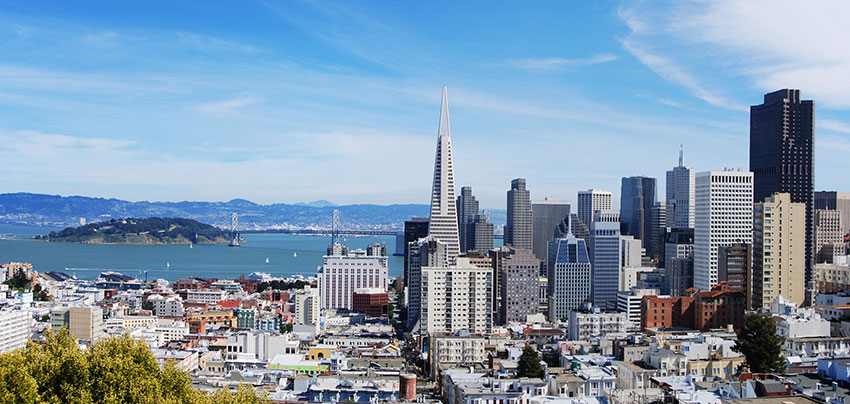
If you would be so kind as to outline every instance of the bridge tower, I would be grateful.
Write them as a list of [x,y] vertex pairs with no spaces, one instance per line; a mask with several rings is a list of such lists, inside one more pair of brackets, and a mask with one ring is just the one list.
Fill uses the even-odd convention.
[[235,211],[231,215],[231,226],[230,231],[232,239],[229,246],[234,247],[240,247],[240,239],[238,231],[238,215]]
[[339,221],[340,217],[340,213],[338,209],[333,209],[332,230],[332,244],[339,244],[339,240],[340,226]]

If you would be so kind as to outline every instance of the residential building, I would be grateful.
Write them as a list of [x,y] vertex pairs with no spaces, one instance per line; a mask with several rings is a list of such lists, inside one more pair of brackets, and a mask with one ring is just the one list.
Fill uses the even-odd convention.
[[720,246],[736,243],[752,243],[753,209],[753,173],[727,170],[725,171],[709,171],[696,174],[696,202],[694,245],[694,288],[701,290],[710,290],[718,281],[717,268],[718,250]]
[[813,267],[814,209],[814,170],[815,102],[811,100],[802,100],[799,89],[782,89],[765,95],[763,104],[750,107],[750,169],[754,174],[754,183],[753,194],[754,202],[762,202],[776,193],[789,193],[791,203],[805,203],[805,219],[803,227],[805,241],[804,256],[805,286],[810,281]]
[[744,292],[746,296],[747,307],[755,309],[762,306],[753,307],[753,284],[752,245],[745,243],[734,243],[727,246],[720,246],[718,250],[718,282],[727,282],[730,290],[735,290]]
[[380,244],[370,244],[366,250],[360,249],[349,251],[348,247],[337,242],[329,247],[317,274],[321,309],[352,309],[352,297],[355,290],[361,288],[378,288],[386,290],[388,283],[388,259],[385,246]]
[[225,359],[230,360],[239,360],[248,361],[253,360],[265,362],[269,361],[279,354],[294,354],[299,353],[300,341],[291,334],[281,334],[266,332],[246,331],[228,334],[225,355]]
[[566,201],[558,201],[546,197],[544,200],[532,201],[533,232],[533,251],[535,256],[541,260],[545,260],[548,256],[548,248],[549,242],[555,238],[555,231],[557,226],[569,217],[571,208],[570,202]]
[[846,234],[850,233],[850,192],[822,191],[816,191],[814,194],[814,209],[819,210],[838,210],[842,226],[842,234]]
[[188,290],[186,300],[188,302],[203,303],[213,305],[217,304],[220,301],[225,300],[226,292],[222,290],[217,289],[205,290],[197,289],[192,290]]
[[672,228],[666,237],[665,250],[665,265],[668,290],[671,296],[683,296],[685,290],[693,287],[693,254],[694,232],[694,228]]
[[643,249],[641,246],[641,241],[630,235],[621,235],[620,239],[621,241],[621,263],[623,267],[642,267],[642,262]]
[[388,315],[388,293],[386,289],[376,288],[361,288],[355,290],[352,300],[353,302],[353,310],[356,311],[365,313],[369,316],[379,317]]
[[548,285],[549,311],[550,321],[566,318],[571,310],[578,309],[591,298],[591,265],[586,246],[585,241],[576,237],[569,232],[566,238],[557,238],[551,242],[549,250],[548,269]]
[[182,317],[184,314],[184,310],[182,300],[179,296],[170,296],[166,297],[156,294],[148,297],[147,301],[153,305],[153,312],[156,316],[165,317]]
[[533,249],[533,216],[530,199],[530,193],[526,188],[526,180],[523,178],[516,178],[511,181],[511,188],[507,193],[507,220],[504,230],[504,243],[518,248],[529,249]]
[[578,191],[577,196],[577,214],[579,219],[587,226],[589,226],[593,219],[593,212],[597,210],[608,210],[612,209],[612,193],[610,192],[597,189],[590,189],[586,191]]
[[502,325],[512,323],[525,322],[528,316],[539,313],[539,302],[538,293],[539,283],[540,261],[531,250],[504,246],[499,249],[505,252],[501,254],[493,254],[494,267],[499,273],[498,277],[500,298],[498,308],[497,324]]
[[660,295],[660,291],[657,289],[647,289],[631,288],[630,290],[617,292],[617,311],[625,313],[629,322],[628,329],[631,330],[635,330],[640,329],[641,323],[641,303],[644,296],[656,296]]
[[296,291],[295,298],[295,313],[294,322],[295,324],[318,325],[320,320],[320,314],[321,310],[319,289],[306,285],[303,289]]
[[[818,293],[818,300],[823,293],[835,293],[850,289],[850,266],[833,263],[834,264],[816,264],[813,276],[814,285],[815,289]],[[817,305],[823,305],[819,303]]]
[[50,316],[50,323],[51,329],[56,330],[63,327],[68,329],[70,335],[74,338],[93,342],[105,336],[104,330],[103,309],[98,306],[59,306],[51,309]]
[[407,280],[407,305],[408,309],[407,328],[411,331],[418,328],[422,305],[423,294],[422,291],[422,267],[428,267],[449,266],[449,260],[448,245],[432,237],[427,237],[411,243],[408,248],[410,252],[409,257],[410,261],[408,266],[409,276]]
[[816,263],[832,263],[834,255],[843,255],[845,251],[844,244],[844,226],[841,220],[841,211],[837,210],[821,209],[815,209],[815,227],[814,250]]
[[468,221],[464,224],[466,230],[464,235],[466,239],[466,252],[475,252],[481,254],[486,254],[494,245],[494,224],[489,221],[489,216],[485,210],[485,214],[477,214],[470,216]]
[[595,306],[608,310],[616,309],[617,295],[619,290],[621,264],[620,217],[619,212],[614,210],[596,210],[593,215],[593,219],[590,225],[590,245],[591,275],[591,300]]
[[4,353],[19,349],[25,348],[30,335],[29,322],[30,316],[28,311],[22,310],[2,310],[0,313],[0,353]]
[[404,234],[403,232],[404,254],[403,275],[406,287],[409,279],[408,271],[409,257],[409,244],[427,236],[428,232],[429,218],[413,218],[404,222]]
[[460,249],[460,253],[464,253],[470,250],[474,250],[475,249],[468,246],[467,223],[471,221],[471,216],[478,215],[479,211],[479,203],[472,194],[472,186],[461,187],[461,193],[457,198],[457,211]]
[[695,171],[684,165],[683,151],[680,147],[678,166],[666,172],[666,227],[677,229],[681,229],[694,228],[695,208]]
[[430,368],[432,371],[432,376],[436,376],[440,366],[465,365],[471,365],[483,363],[487,360],[485,349],[487,342],[486,338],[481,335],[472,335],[468,333],[435,333],[430,340],[429,354]]
[[422,332],[453,332],[457,330],[465,330],[472,333],[486,333],[492,330],[493,322],[492,313],[493,273],[492,269],[476,267],[470,263],[468,258],[458,257],[457,265],[430,267],[422,267],[422,299],[419,319]]
[[635,177],[626,177],[622,178],[620,213],[621,213],[621,233],[625,235],[632,235],[637,239],[641,240],[641,245],[649,252],[653,251],[650,244],[652,223],[651,216],[652,209],[657,201],[656,192],[656,179],[647,177],[637,176]]
[[616,334],[625,333],[630,327],[627,313],[621,312],[605,312],[597,310],[571,310],[569,313],[568,336],[570,341],[587,341],[594,337],[604,336],[610,334]]
[[694,289],[689,289],[690,296],[673,297],[665,296],[644,296],[641,305],[641,329],[654,328],[672,328],[676,327],[707,331],[711,329],[725,328],[729,325],[739,328],[743,326],[745,313],[747,309],[746,296],[742,291],[731,291],[725,282],[714,286],[710,291],[701,292]]
[[447,248],[447,258],[450,263],[454,262],[460,251],[457,210],[454,188],[454,183],[452,149],[447,96],[447,90],[445,86],[443,88],[438,139],[436,151],[431,201],[430,205],[429,236],[441,241]]
[[771,302],[781,295],[793,303],[803,304],[805,297],[805,260],[805,204],[791,202],[791,196],[787,193],[775,193],[754,206],[753,263],[753,306],[768,308]]

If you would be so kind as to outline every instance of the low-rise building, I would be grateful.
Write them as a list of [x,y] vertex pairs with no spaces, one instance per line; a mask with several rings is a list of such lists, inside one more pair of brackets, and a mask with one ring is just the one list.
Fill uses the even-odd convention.
[[225,299],[226,295],[225,291],[217,289],[209,290],[202,290],[196,289],[187,291],[187,296],[186,300],[190,302],[203,303],[214,305],[220,301]]
[[572,341],[588,340],[592,337],[603,336],[609,334],[625,333],[629,327],[629,322],[626,313],[620,312],[582,311],[573,310],[569,312],[568,338]]
[[435,334],[431,337],[430,356],[430,362],[433,376],[437,376],[439,365],[448,366],[481,364],[487,359],[485,355],[485,337],[478,335],[470,335],[467,333],[450,334],[444,333]]
[[166,297],[156,294],[148,297],[147,302],[152,304],[153,308],[153,312],[156,316],[173,317],[181,317],[184,315],[184,311],[182,299],[178,296],[170,296]]

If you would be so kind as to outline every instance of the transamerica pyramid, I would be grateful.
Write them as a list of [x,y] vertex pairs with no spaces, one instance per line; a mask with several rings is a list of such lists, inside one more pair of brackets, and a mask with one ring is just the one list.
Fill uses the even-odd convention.
[[435,161],[429,227],[429,236],[433,237],[447,245],[447,261],[455,264],[460,248],[459,243],[458,224],[455,195],[451,143],[447,97],[447,89],[444,85],[442,95],[442,101]]

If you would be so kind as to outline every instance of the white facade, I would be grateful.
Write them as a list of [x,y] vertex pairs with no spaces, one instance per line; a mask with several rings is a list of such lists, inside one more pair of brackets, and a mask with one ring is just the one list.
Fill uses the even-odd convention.
[[267,332],[238,332],[228,336],[226,352],[226,359],[231,360],[251,360],[268,361],[280,354],[294,354],[298,353],[300,342],[297,338],[293,338],[291,334],[275,334]]
[[318,325],[320,320],[319,290],[308,285],[301,290],[298,290],[295,295],[295,316],[294,320],[295,324],[301,324]]
[[182,301],[179,296],[174,296],[164,297],[160,295],[152,295],[148,297],[148,301],[153,305],[153,311],[156,316],[183,317],[184,311]]
[[358,249],[346,253],[347,248],[337,243],[329,248],[330,254],[323,256],[323,264],[318,270],[318,284],[321,309],[352,309],[352,297],[355,290],[362,288],[379,288],[383,290],[387,290],[388,270],[388,257],[380,245],[370,245],[368,250]]
[[638,267],[642,266],[642,258],[643,250],[641,246],[641,240],[637,239],[630,235],[620,235],[621,249],[621,262],[623,267]]
[[450,334],[448,335],[436,335],[432,337],[430,355],[431,368],[435,375],[439,365],[444,364],[470,364],[483,363],[487,358],[485,351],[486,340],[484,337],[466,336],[455,336]]
[[591,312],[570,311],[569,315],[568,336],[570,341],[587,341],[592,337],[618,333],[625,333],[629,327],[629,321],[626,313],[620,312],[601,312],[597,313]]
[[597,210],[608,210],[612,209],[612,193],[610,192],[596,189],[592,189],[585,191],[579,191],[577,194],[577,214],[584,224],[589,227],[593,219],[593,212]]
[[718,282],[718,247],[735,243],[752,243],[753,233],[753,173],[728,170],[726,171],[709,171],[696,174],[696,202],[694,245],[694,287],[699,290],[707,291]]
[[452,148],[447,96],[447,90],[444,85],[442,93],[441,109],[434,169],[432,192],[432,197],[430,203],[429,236],[438,239],[447,246],[448,252],[447,257],[450,263],[454,262],[460,251],[457,211],[454,184]]
[[679,165],[666,172],[666,227],[673,228],[694,228],[695,206],[695,171],[684,164],[682,151],[680,149],[679,160]]
[[641,273],[647,273],[655,271],[656,267],[623,267],[620,271],[619,287],[618,292],[627,292],[633,288],[638,286],[638,281]]
[[21,310],[10,310],[8,311],[0,311],[0,353],[10,352],[17,349],[21,349],[25,347],[30,335],[29,324],[29,312]]
[[468,258],[458,257],[456,266],[442,267],[422,267],[422,301],[420,322],[423,333],[450,332],[465,330],[471,333],[489,333],[493,327],[492,312],[493,275],[492,269],[479,268],[471,264]]
[[630,323],[628,328],[631,330],[635,330],[640,328],[641,318],[641,303],[643,296],[651,295],[658,296],[660,295],[660,291],[656,289],[639,289],[635,288],[628,291],[622,291],[618,292],[617,311],[620,312],[625,313]]
[[226,292],[222,290],[189,290],[187,293],[187,301],[195,302],[199,303],[216,304],[221,301],[225,300]]

